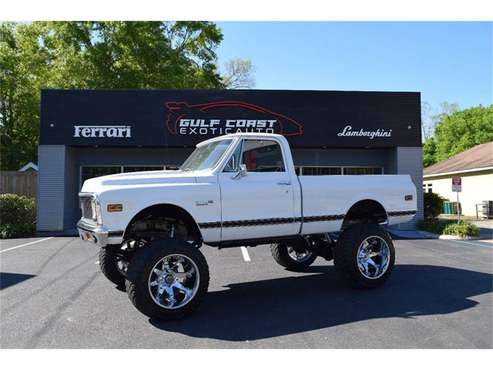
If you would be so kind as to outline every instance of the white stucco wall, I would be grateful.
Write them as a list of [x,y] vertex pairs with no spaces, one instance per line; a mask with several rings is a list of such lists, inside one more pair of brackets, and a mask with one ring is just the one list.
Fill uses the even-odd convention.
[[[493,200],[493,170],[476,172],[453,175],[462,177],[462,191],[459,195],[459,200],[462,207],[462,214],[469,216],[476,216],[476,209],[475,205],[481,203],[485,200]],[[452,191],[452,175],[445,176],[430,178],[426,178],[422,181],[426,188],[430,183],[432,186],[432,191],[451,201],[456,201],[456,193]]]

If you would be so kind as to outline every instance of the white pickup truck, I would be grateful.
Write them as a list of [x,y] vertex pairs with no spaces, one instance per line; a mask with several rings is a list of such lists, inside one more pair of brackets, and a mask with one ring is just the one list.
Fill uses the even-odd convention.
[[[83,215],[77,225],[81,239],[92,241],[100,246],[100,267],[107,278],[117,285],[125,285],[130,299],[138,310],[152,318],[169,319],[181,317],[193,311],[206,293],[209,281],[208,264],[199,249],[203,244],[220,248],[269,244],[275,261],[287,269],[304,270],[319,256],[333,261],[340,274],[355,286],[370,288],[382,284],[391,273],[395,254],[391,238],[380,225],[407,222],[416,214],[416,189],[408,175],[335,176],[300,176],[296,174],[288,142],[280,135],[239,133],[214,138],[200,143],[179,170],[129,173],[105,176],[86,180],[79,195]],[[336,243],[330,234],[340,232]]]

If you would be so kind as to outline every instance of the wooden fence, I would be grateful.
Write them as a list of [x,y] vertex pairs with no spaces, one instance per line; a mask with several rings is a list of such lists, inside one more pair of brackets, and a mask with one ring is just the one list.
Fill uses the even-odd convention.
[[37,172],[33,171],[20,172],[18,171],[0,171],[0,194],[8,193],[12,193],[32,197],[36,197],[37,183]]

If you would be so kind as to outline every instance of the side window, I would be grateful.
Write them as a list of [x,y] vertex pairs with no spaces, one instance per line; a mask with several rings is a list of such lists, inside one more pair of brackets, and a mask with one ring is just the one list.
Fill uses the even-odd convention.
[[244,140],[243,146],[242,163],[246,165],[247,171],[252,172],[284,172],[285,170],[281,147],[277,142],[270,140]]

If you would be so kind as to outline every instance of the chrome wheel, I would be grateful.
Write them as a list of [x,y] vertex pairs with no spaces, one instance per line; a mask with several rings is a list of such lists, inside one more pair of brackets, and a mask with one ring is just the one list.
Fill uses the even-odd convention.
[[195,296],[198,290],[200,278],[197,266],[194,261],[185,255],[177,254],[171,254],[158,261],[153,268],[149,276],[148,283],[149,293],[156,304],[167,309],[178,309],[188,304]]
[[390,258],[390,249],[386,241],[382,238],[378,236],[370,236],[363,240],[358,249],[357,254],[357,262],[359,270],[364,277],[368,279],[377,279],[384,275],[389,266]]
[[292,246],[288,246],[287,249],[288,254],[290,258],[297,262],[301,263],[307,261],[311,258],[313,253],[311,251],[305,250],[300,252],[295,250]]

